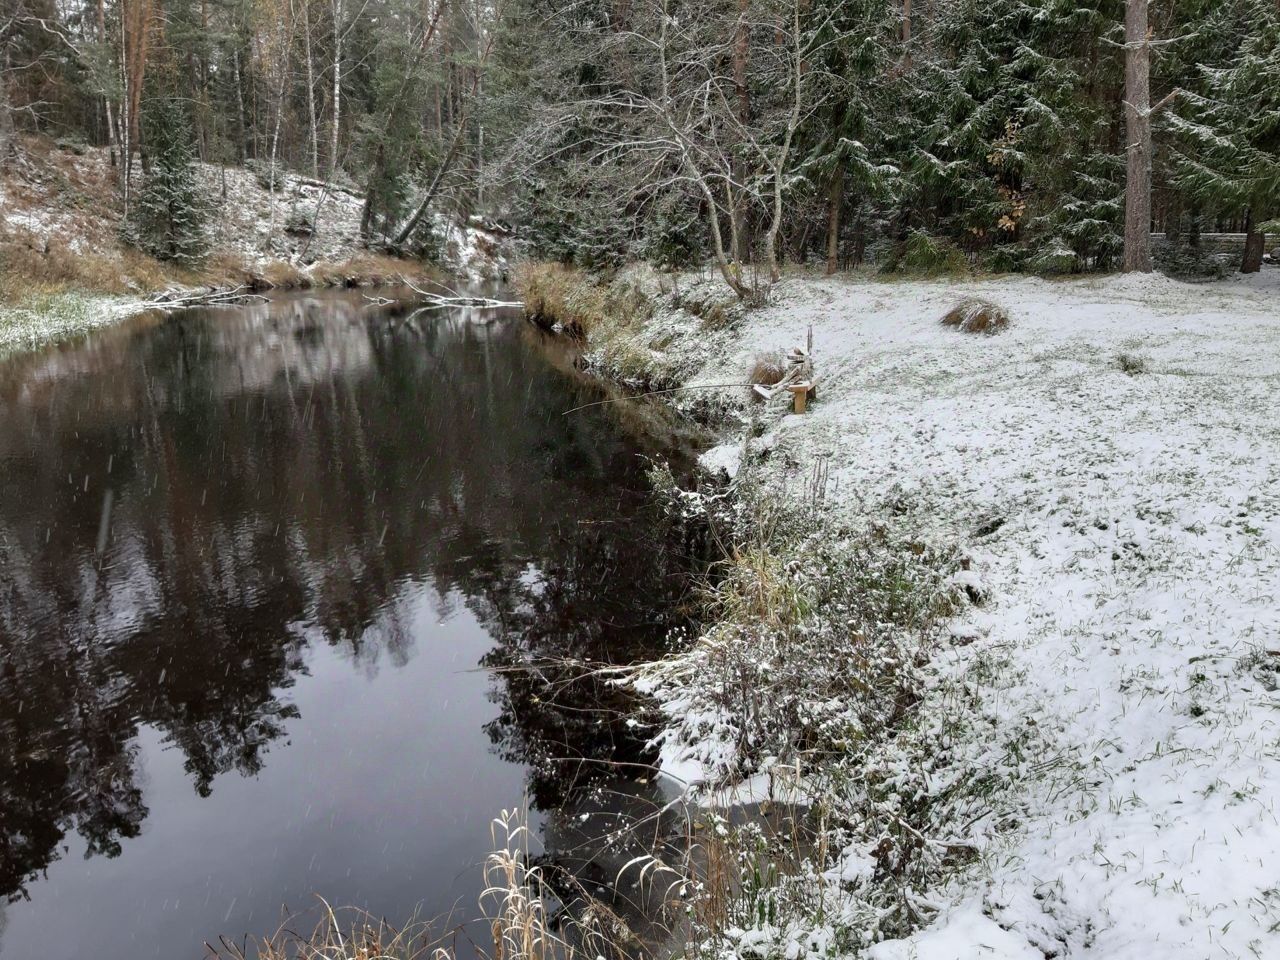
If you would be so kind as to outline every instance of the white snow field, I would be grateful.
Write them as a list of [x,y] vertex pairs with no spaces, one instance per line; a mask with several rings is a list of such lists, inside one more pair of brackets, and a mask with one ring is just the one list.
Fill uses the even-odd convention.
[[[832,502],[851,513],[904,512],[929,535],[962,544],[987,598],[958,624],[935,669],[961,678],[977,657],[997,653],[1005,668],[982,692],[997,732],[1037,731],[1035,751],[1017,761],[1011,806],[1020,817],[971,827],[982,856],[931,895],[943,908],[923,932],[870,948],[876,960],[1280,957],[1280,428],[1280,268],[1249,278],[1192,286],[1155,276],[1053,281],[865,282],[800,278],[785,281],[772,306],[750,314],[729,359],[704,367],[693,382],[722,383],[740,375],[757,351],[801,345],[811,324],[821,400],[805,416],[784,416],[763,440],[798,478],[829,457]],[[942,313],[964,295],[988,298],[1008,310],[1012,326],[996,336],[971,335],[940,327]],[[736,443],[709,452],[708,462],[732,467]]]

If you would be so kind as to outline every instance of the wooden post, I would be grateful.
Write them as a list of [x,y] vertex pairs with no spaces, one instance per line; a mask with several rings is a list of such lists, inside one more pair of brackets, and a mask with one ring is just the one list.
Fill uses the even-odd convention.
[[805,414],[807,398],[812,387],[810,382],[805,381],[786,386],[793,395],[793,412],[797,414]]

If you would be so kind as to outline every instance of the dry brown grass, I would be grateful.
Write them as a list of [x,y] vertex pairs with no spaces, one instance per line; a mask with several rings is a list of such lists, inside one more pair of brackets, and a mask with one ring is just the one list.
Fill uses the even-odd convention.
[[558,263],[523,264],[516,272],[516,286],[524,302],[526,315],[535,322],[548,327],[558,323],[569,333],[584,338],[605,320],[605,298],[601,289],[589,283],[584,274]]
[[516,272],[515,284],[525,305],[526,317],[547,328],[557,324],[566,332],[581,339],[590,339],[595,335],[615,333],[652,317],[653,303],[637,283],[625,278],[598,280],[585,272],[557,263],[523,264]]
[[450,960],[455,954],[446,945],[447,928],[434,924],[415,921],[398,928],[362,910],[353,909],[335,910],[324,900],[318,918],[311,922],[306,915],[291,917],[282,923],[274,934],[266,938],[250,938],[238,943],[223,937],[216,945],[206,943],[208,960],[429,960]]
[[1007,313],[999,306],[989,301],[978,299],[968,299],[959,302],[950,308],[940,321],[943,326],[952,327],[966,333],[992,335],[1005,329],[1011,324]]
[[89,293],[122,294],[155,290],[171,283],[199,283],[199,274],[164,264],[141,252],[127,247],[102,251],[76,252],[61,241],[52,241],[45,247],[39,248],[19,239],[0,240],[0,302],[16,303],[36,292],[50,293],[73,289]]
[[780,351],[770,351],[757,354],[752,363],[748,377],[748,383],[755,385],[772,386],[777,384],[785,377],[787,369],[786,360]]
[[[486,887],[481,896],[492,938],[491,950],[480,943],[471,943],[475,956],[489,960],[575,960],[579,957],[631,960],[633,937],[615,914],[578,891],[590,904],[582,917],[553,919],[561,900],[549,892],[540,869],[530,865],[526,817],[517,811],[506,811],[493,822],[494,851],[485,864]],[[215,944],[206,943],[209,960],[457,960],[456,942],[467,940],[464,929],[448,917],[433,922],[416,919],[399,928],[360,909],[335,910],[323,899],[318,910],[286,919],[271,936],[233,941],[224,937]]]

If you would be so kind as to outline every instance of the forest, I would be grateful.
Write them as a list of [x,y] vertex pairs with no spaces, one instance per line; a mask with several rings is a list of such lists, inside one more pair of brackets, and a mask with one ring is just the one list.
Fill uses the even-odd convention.
[[768,285],[786,262],[823,263],[828,272],[869,263],[891,273],[974,266],[986,271],[1048,274],[1151,269],[1152,250],[1166,268],[1189,275],[1206,270],[1199,235],[1228,231],[1248,236],[1239,269],[1257,271],[1280,209],[1280,5],[1269,0],[577,0],[7,0],[0,24],[0,151],[7,166],[23,170],[24,134],[107,148],[131,239],[165,260],[199,257],[200,202],[183,171],[193,162],[251,167],[270,190],[283,170],[363,194],[362,243],[408,257],[431,252],[430,211],[494,217],[517,228],[531,256],[600,269],[636,259],[675,269],[711,261],[740,297]]

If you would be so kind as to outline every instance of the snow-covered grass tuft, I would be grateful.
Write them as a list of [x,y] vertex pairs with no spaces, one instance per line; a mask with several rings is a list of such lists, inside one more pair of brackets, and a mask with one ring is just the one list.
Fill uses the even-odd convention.
[[1010,681],[1008,665],[991,650],[974,656],[962,615],[986,601],[986,590],[963,550],[916,534],[912,522],[848,518],[825,501],[823,471],[817,469],[796,495],[761,482],[751,449],[729,494],[678,493],[669,481],[656,483],[684,513],[700,511],[729,555],[706,588],[707,627],[694,637],[674,637],[671,655],[636,669],[634,686],[655,701],[662,720],[656,741],[666,775],[687,784],[690,796],[707,804],[800,802],[801,813],[779,830],[766,816],[718,822],[701,838],[700,875],[690,888],[693,955],[720,958],[842,956],[918,928],[942,908],[932,891],[958,870],[978,868],[984,849],[983,830],[1011,810],[1010,787],[1037,736],[1027,727],[996,730],[984,694]]
[[954,328],[966,333],[992,335],[1006,329],[1010,322],[1007,313],[998,305],[986,300],[973,298],[963,300],[952,307],[943,315],[941,322],[943,326]]

